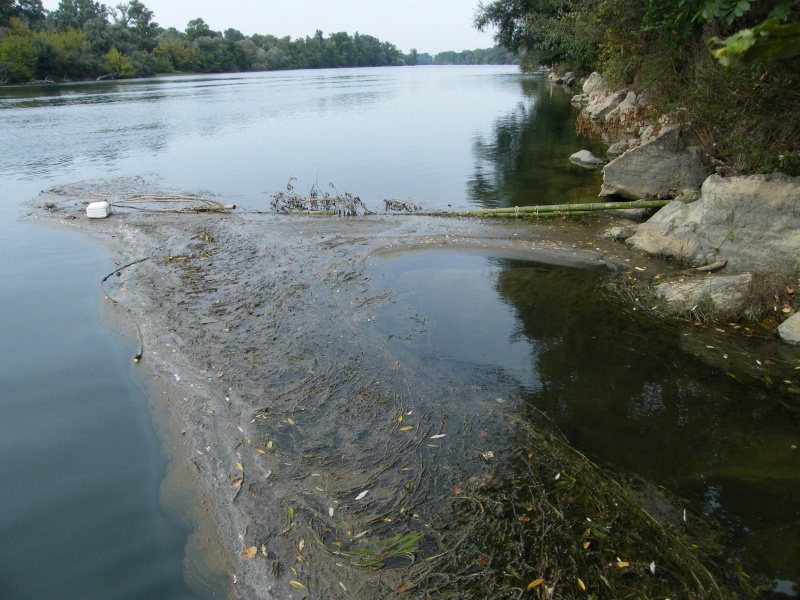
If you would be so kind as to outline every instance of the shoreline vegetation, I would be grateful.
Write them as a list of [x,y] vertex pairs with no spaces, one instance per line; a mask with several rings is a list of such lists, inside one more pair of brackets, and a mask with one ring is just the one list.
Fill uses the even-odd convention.
[[[800,0],[679,0],[550,0],[533,2],[496,0],[481,4],[474,24],[481,30],[492,27],[497,29],[496,41],[508,50],[520,53],[523,69],[535,69],[544,64],[559,73],[573,72],[576,82],[599,71],[612,89],[627,89],[646,99],[645,106],[624,125],[657,125],[662,118],[677,123],[691,123],[708,158],[709,171],[722,175],[785,173],[800,176],[800,71],[797,67],[800,45]],[[619,129],[620,123],[607,123],[610,134]]]
[[91,0],[62,0],[55,11],[45,11],[39,0],[13,0],[0,2],[0,84],[53,83],[195,73],[219,73],[328,68],[434,65],[518,64],[518,56],[499,46],[487,49],[441,52],[435,55],[411,49],[406,55],[391,43],[366,34],[339,32],[326,35],[320,30],[304,38],[256,34],[247,36],[232,27],[222,32],[212,30],[201,17],[190,20],[184,31],[158,26],[154,13],[138,0],[118,4],[115,9]]

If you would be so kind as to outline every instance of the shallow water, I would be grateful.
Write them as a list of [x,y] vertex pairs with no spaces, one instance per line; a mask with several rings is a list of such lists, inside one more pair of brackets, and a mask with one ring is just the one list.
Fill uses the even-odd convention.
[[[745,572],[775,582],[775,588],[791,594],[791,582],[800,582],[800,525],[797,498],[800,494],[797,412],[785,408],[782,398],[763,389],[738,383],[722,370],[709,367],[682,347],[682,340],[694,335],[690,329],[660,327],[618,312],[618,306],[602,294],[600,273],[513,260],[442,253],[376,260],[371,268],[378,281],[394,292],[395,303],[376,314],[376,326],[397,345],[426,362],[434,362],[454,380],[475,382],[523,401],[521,412],[535,422],[542,412],[575,446],[604,464],[642,476],[687,499],[687,509],[718,519],[726,532],[728,550],[742,556]],[[425,328],[408,337],[409,324],[424,322]]]

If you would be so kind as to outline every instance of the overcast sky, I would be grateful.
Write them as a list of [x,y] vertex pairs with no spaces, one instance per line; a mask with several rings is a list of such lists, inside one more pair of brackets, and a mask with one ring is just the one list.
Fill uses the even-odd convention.
[[[404,53],[412,48],[433,54],[441,51],[486,48],[494,45],[491,32],[483,33],[476,31],[473,26],[474,13],[480,0],[407,0],[392,2],[377,0],[193,0],[142,0],[145,6],[154,12],[154,20],[164,28],[173,27],[183,31],[190,20],[200,17],[214,30],[219,31],[234,27],[249,36],[255,33],[297,37],[312,36],[318,28],[327,35],[341,30],[353,35],[356,31],[393,43]],[[43,0],[44,7],[49,10],[57,9],[60,0]],[[104,0],[105,5],[115,6],[120,0]]]

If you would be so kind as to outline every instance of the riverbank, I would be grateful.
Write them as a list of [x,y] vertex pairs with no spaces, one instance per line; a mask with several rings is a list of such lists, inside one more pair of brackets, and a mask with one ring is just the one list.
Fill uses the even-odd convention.
[[[561,481],[561,470],[600,478],[572,449],[556,455],[534,440],[546,430],[536,426],[523,436],[512,420],[491,408],[464,430],[447,420],[448,398],[484,403],[479,387],[442,388],[441,375],[425,378],[434,367],[407,356],[387,356],[381,336],[362,326],[391,298],[391,290],[377,290],[364,268],[370,257],[420,251],[457,251],[607,271],[621,277],[670,271],[671,267],[596,236],[596,222],[501,222],[410,216],[338,217],[264,214],[193,214],[119,213],[106,220],[86,220],[78,188],[38,199],[32,217],[89,235],[111,249],[120,268],[103,288],[118,310],[129,311],[141,331],[142,359],[134,368],[152,371],[154,404],[169,406],[168,426],[161,431],[174,456],[172,478],[185,483],[174,487],[197,490],[193,521],[201,526],[189,555],[207,554],[213,569],[226,571],[232,595],[247,598],[304,596],[307,587],[313,595],[384,597],[412,582],[419,590],[445,585],[431,576],[441,568],[456,586],[513,584],[483,564],[465,579],[456,573],[472,561],[468,520],[448,534],[440,519],[465,519],[447,498],[453,495],[494,503],[506,491],[492,460],[517,447],[529,447],[530,482],[539,477],[547,498],[559,493],[543,481]],[[636,523],[654,534],[647,547],[668,531],[682,539],[697,533],[678,526],[681,512],[665,500],[651,500],[648,508],[660,507],[661,521]],[[493,455],[465,462],[464,452],[436,440],[463,439],[474,426]],[[545,578],[538,586],[579,590],[575,572],[554,567],[542,578],[525,571],[522,588]],[[401,553],[387,555],[397,568],[373,570],[357,563],[381,556],[381,540],[400,538]],[[653,585],[650,562],[659,567],[669,560],[664,555],[624,573],[627,580]],[[635,523],[642,505],[615,487],[603,501],[623,503]],[[611,580],[634,563],[620,555],[624,567],[596,563],[592,568]],[[577,537],[576,547],[601,543],[604,525],[595,533]],[[602,585],[598,577],[577,573],[583,584]],[[565,521],[569,531],[586,519],[576,514]],[[424,398],[439,398],[442,406],[432,410]],[[402,563],[408,555],[420,557],[410,565]],[[426,533],[425,541],[408,536]],[[509,520],[520,526],[519,513]]]

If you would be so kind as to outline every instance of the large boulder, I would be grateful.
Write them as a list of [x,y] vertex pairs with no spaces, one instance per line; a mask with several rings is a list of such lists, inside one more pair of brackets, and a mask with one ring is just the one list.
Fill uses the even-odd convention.
[[591,95],[589,102],[583,111],[591,118],[597,120],[605,118],[609,113],[618,107],[628,95],[628,90],[620,90],[613,93],[601,93]]
[[710,311],[721,317],[736,318],[742,313],[746,305],[753,278],[751,272],[737,275],[727,276],[706,276],[698,279],[667,282],[659,284],[656,288],[656,294],[666,305],[667,312],[674,313],[686,313],[693,312],[699,309],[705,312]]
[[608,90],[608,86],[602,76],[597,72],[592,72],[583,84],[583,92],[588,96],[595,95]]
[[630,111],[634,110],[639,104],[639,98],[635,91],[629,91],[618,105],[604,116],[607,121],[617,118],[622,122],[628,117]]
[[725,178],[715,175],[708,177],[701,187],[701,199],[687,206],[678,201],[671,202],[638,228],[637,233],[626,241],[631,247],[658,256],[674,258],[697,267],[719,261],[727,261],[727,268],[732,271],[781,272],[790,274],[800,272],[800,177],[791,177],[780,174]]
[[703,208],[700,227],[704,245],[716,249],[719,259],[727,260],[729,269],[740,271],[752,270],[794,273],[800,271],[800,177],[792,177],[782,174],[724,178],[716,175],[707,178],[701,189]]
[[666,205],[647,221],[639,226],[635,234],[629,237],[626,242],[631,248],[664,258],[676,259],[694,266],[702,266],[708,264],[716,255],[705,248],[698,233],[703,207],[699,201],[689,204],[676,200]]
[[672,126],[667,128],[655,139],[627,151],[607,165],[603,171],[604,179],[599,196],[618,196],[632,200],[668,193],[677,193],[700,186],[707,175],[702,159],[702,150],[689,130],[681,126]]

